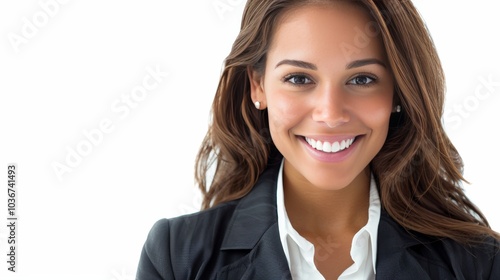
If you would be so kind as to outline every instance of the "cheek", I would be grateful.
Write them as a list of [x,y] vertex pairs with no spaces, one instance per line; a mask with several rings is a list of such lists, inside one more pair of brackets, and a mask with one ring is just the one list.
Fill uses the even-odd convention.
[[362,115],[363,121],[370,127],[372,127],[377,134],[381,134],[384,138],[387,134],[389,123],[390,116],[392,111],[392,97],[387,97],[373,99],[364,106],[365,109]]
[[279,133],[280,131],[289,130],[299,123],[302,117],[301,111],[303,111],[303,106],[301,106],[300,98],[293,97],[286,93],[275,90],[268,93],[266,98],[268,107],[269,123],[271,130]]

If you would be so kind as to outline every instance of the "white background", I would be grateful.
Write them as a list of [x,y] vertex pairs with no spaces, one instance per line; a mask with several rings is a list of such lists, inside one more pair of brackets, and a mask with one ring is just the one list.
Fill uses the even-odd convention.
[[[244,0],[220,0],[168,1],[152,0],[118,1],[76,0],[50,7],[51,15],[44,17],[43,1],[0,1],[0,174],[1,180],[0,211],[2,218],[0,229],[0,279],[101,279],[128,280],[134,277],[142,245],[151,226],[158,219],[199,210],[200,197],[193,181],[194,158],[207,127],[209,110],[223,62],[238,31]],[[446,72],[448,83],[446,128],[465,161],[465,176],[472,184],[465,187],[472,200],[484,211],[494,229],[500,230],[498,169],[499,165],[500,78],[498,29],[500,25],[497,1],[479,0],[474,2],[415,0],[433,36]],[[18,253],[17,274],[7,272],[7,216],[6,175],[9,162],[18,164]],[[70,152],[85,144],[84,131],[96,131],[102,121],[108,121],[113,129],[85,150],[88,154],[58,178],[53,164],[65,164]],[[142,101],[135,102],[128,115],[116,109],[123,108],[122,96],[130,96],[149,74],[147,68],[170,74],[160,78],[156,88],[147,92]],[[494,81],[493,86],[486,90],[480,80]],[[36,29],[29,29],[26,22],[37,23]],[[217,4],[227,8],[221,11],[214,9]]]

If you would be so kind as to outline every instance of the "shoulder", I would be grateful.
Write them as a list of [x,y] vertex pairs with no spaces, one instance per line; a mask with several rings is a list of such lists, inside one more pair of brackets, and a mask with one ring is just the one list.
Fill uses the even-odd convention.
[[203,238],[205,242],[211,239],[220,238],[220,234],[225,231],[238,204],[238,200],[234,201],[226,202],[212,208],[191,214],[189,214],[168,219],[162,219],[156,222],[153,226],[148,237],[152,242],[161,241],[164,236],[168,236],[172,239],[176,240],[176,246],[178,246],[182,243],[190,244],[191,247],[197,243],[197,241]]
[[230,222],[235,209],[239,201],[230,201],[219,205],[212,208],[195,213],[157,221],[152,227],[146,241],[158,247],[168,248],[177,254],[184,254],[192,253],[194,248],[199,249],[209,247],[214,247],[221,242],[225,232]]
[[203,256],[207,257],[218,251],[222,243],[224,235],[238,202],[239,201],[231,201],[206,210],[195,213],[168,219],[157,220],[150,230],[142,250],[137,273],[137,279],[175,279],[179,278],[188,280],[190,271],[195,271],[196,262],[196,256]]
[[500,258],[499,241],[489,237],[477,244],[463,244],[447,238],[441,239],[435,239],[428,243],[423,243],[413,247],[411,252],[423,267],[428,267],[439,268],[440,272],[448,271],[454,275],[459,279],[500,279]]
[[379,229],[378,252],[378,261],[385,268],[393,269],[398,266],[401,270],[414,275],[424,275],[428,276],[432,279],[448,279],[450,276],[453,279],[500,279],[500,248],[499,241],[491,237],[486,238],[480,243],[472,245],[466,245],[447,238],[441,238],[430,236],[415,232],[406,230],[392,219],[386,212],[383,212]]
[[470,275],[470,277],[478,277],[474,279],[500,279],[500,245],[499,240],[497,240],[492,237],[488,237],[477,244],[465,245],[449,239],[443,239],[435,245],[436,249],[432,251],[441,250],[449,261],[451,267],[453,267],[455,271],[462,273],[464,275]]
[[259,176],[259,180],[248,194],[239,199],[225,202],[211,208],[196,213],[158,221],[152,226],[142,251],[137,272],[137,279],[211,279],[218,273],[225,269],[232,270],[234,265],[240,264],[253,261],[249,256],[252,251],[259,244],[264,243],[268,246],[276,246],[275,239],[270,243],[268,239],[262,240],[263,236],[268,232],[270,237],[275,235],[279,238],[277,228],[272,227],[277,223],[276,204],[276,179],[280,165],[269,165],[267,169]]
[[219,223],[223,223],[230,219],[235,209],[238,204],[239,200],[225,202],[211,208],[190,214],[186,214],[184,215],[166,219],[161,219],[154,224],[152,230],[156,227],[162,228],[165,227],[165,223],[169,223],[167,227],[172,230],[181,231],[187,229],[191,230],[194,228],[200,227],[211,226],[212,227],[215,222]]

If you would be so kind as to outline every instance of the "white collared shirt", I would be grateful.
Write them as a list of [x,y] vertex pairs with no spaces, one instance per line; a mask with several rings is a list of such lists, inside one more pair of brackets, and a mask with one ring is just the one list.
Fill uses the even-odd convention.
[[[282,161],[277,182],[277,211],[279,231],[281,241],[288,263],[292,276],[293,280],[326,280],[318,270],[314,262],[315,249],[313,244],[300,235],[291,224],[286,211],[284,202],[283,185],[283,161]],[[370,185],[370,193],[368,215],[368,223],[363,227],[354,235],[351,246],[350,254],[354,263],[340,275],[339,280],[363,279],[375,279],[376,268],[377,242],[378,225],[380,218],[381,208],[379,196],[374,179],[372,174]],[[326,244],[329,240],[325,240]]]

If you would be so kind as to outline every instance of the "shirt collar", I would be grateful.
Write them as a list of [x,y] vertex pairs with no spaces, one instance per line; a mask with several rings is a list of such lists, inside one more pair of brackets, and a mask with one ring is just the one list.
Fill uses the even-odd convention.
[[[290,253],[288,249],[288,242],[287,237],[295,242],[300,248],[302,253],[309,254],[313,254],[314,250],[314,246],[296,231],[291,224],[287,214],[284,202],[283,183],[283,171],[284,159],[283,159],[279,170],[277,182],[277,212],[279,232],[281,242],[289,265],[290,267]],[[378,227],[380,219],[381,209],[381,204],[375,180],[373,174],[371,174],[369,203],[368,216],[368,222],[364,227],[360,229],[353,239],[353,244],[363,231],[367,231],[369,238],[366,242],[371,245],[371,258],[373,271],[376,272],[377,241],[378,233]],[[353,250],[351,247],[351,255]]]

